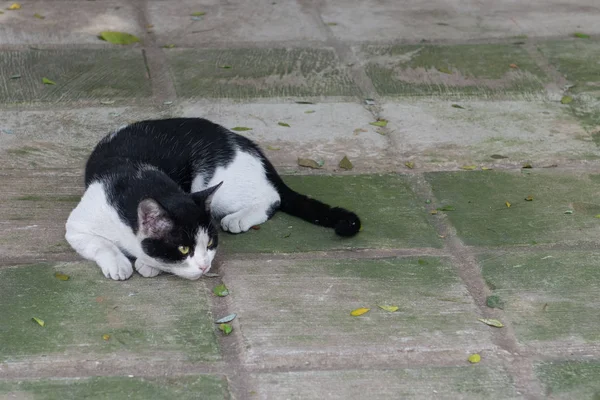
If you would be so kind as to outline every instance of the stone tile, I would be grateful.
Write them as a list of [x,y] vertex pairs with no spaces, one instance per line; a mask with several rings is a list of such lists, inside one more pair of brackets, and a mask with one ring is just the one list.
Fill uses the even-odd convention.
[[[600,220],[594,216],[600,213],[600,205],[596,201],[600,193],[600,182],[596,175],[579,174],[566,171],[559,173],[534,168],[511,172],[479,171],[440,173],[427,173],[427,180],[431,183],[438,205],[453,205],[457,210],[444,213],[456,228],[459,236],[467,245],[499,246],[506,245],[532,245],[546,243],[573,244],[598,243],[597,233],[600,225]],[[533,201],[523,200],[530,195],[534,197]],[[505,204],[506,200],[512,204],[509,209]],[[564,213],[573,210],[572,214]]]
[[[447,166],[484,165],[488,167],[507,166],[520,166],[527,161],[538,165],[560,164],[573,160],[594,160],[600,158],[600,150],[594,143],[593,135],[586,131],[577,119],[570,114],[568,107],[559,103],[517,100],[513,101],[441,100],[408,100],[383,104],[381,116],[389,120],[388,127],[396,144],[397,153],[406,160],[412,160],[418,167],[437,166]],[[457,108],[452,105],[457,105],[464,108]]]
[[198,399],[198,393],[202,393],[202,399],[210,400],[229,399],[226,380],[224,377],[204,375],[202,376],[168,377],[105,377],[49,379],[41,380],[6,381],[0,382],[0,397],[8,399],[27,399],[31,398],[49,400],[74,399],[112,399],[116,400],[125,399],[182,399]]
[[600,375],[600,361],[557,361],[536,364],[535,369],[538,377],[542,382],[546,391],[546,395],[553,399],[597,399],[600,395],[600,383],[598,379]]
[[534,252],[488,253],[479,255],[483,276],[494,295],[498,295],[505,303],[504,309],[505,319],[510,322],[518,340],[522,345],[532,347],[539,351],[554,354],[558,352],[578,352],[586,354],[592,349],[600,347],[600,332],[598,328],[598,319],[593,317],[600,305],[597,299],[598,285],[600,278],[600,263],[597,252],[571,251],[536,251]]
[[330,399],[348,400],[369,398],[394,399],[470,399],[481,399],[487,397],[495,399],[514,399],[523,398],[515,388],[511,378],[503,368],[479,365],[477,366],[412,368],[389,370],[364,370],[276,373],[256,374],[252,377],[258,382],[259,390],[256,397],[258,399]]
[[[33,1],[23,2],[21,10],[11,11],[4,10],[0,17],[0,35],[3,45],[29,45],[52,44],[62,45],[81,44],[94,44],[101,45],[106,43],[98,38],[98,34],[104,30],[125,32],[141,36],[145,28],[138,26],[135,6],[126,2],[109,0],[99,1]],[[33,15],[38,14],[45,18],[38,18]],[[7,7],[12,3],[5,2]]]
[[[87,49],[77,50],[48,50],[30,49],[26,50],[0,52],[0,69],[5,72],[0,81],[0,103],[62,102],[67,101],[114,99],[127,98],[138,98],[142,100],[152,94],[143,57],[141,51],[136,49],[114,50],[91,50]],[[56,85],[46,85],[42,83],[43,76],[53,81]],[[11,79],[12,75],[21,75],[19,79]]]
[[[239,332],[246,347],[244,358],[248,363],[269,366],[364,364],[370,361],[381,362],[427,358],[428,362],[433,362],[443,355],[462,363],[471,351],[496,351],[490,340],[490,328],[477,321],[478,311],[448,260],[431,257],[411,258],[273,261],[226,261],[220,269],[225,283],[231,291],[231,309],[238,313]],[[372,308],[369,312],[359,317],[350,316],[350,311],[361,307]],[[378,309],[377,305],[399,305],[399,311],[392,313]]]
[[526,2],[511,2],[510,5],[489,0],[461,0],[445,1],[431,0],[423,1],[415,0],[399,2],[383,2],[375,0],[359,1],[336,0],[324,2],[320,9],[321,18],[327,23],[336,23],[330,26],[332,32],[339,39],[350,41],[395,41],[399,39],[415,41],[422,40],[461,40],[517,37],[527,35],[537,37],[566,35],[578,30],[590,33],[600,33],[597,22],[600,12],[594,0],[581,0],[566,2],[558,0],[538,0]]
[[[508,44],[477,44],[475,45],[447,45],[443,46],[427,45],[366,45],[361,48],[362,57],[366,60],[366,73],[371,79],[378,93],[385,96],[412,95],[449,95],[453,94],[476,95],[540,93],[547,78],[534,61],[520,45]],[[511,68],[510,64],[516,64],[519,68]]]
[[[229,47],[234,42],[251,42],[253,47],[258,43],[265,42],[270,43],[284,41],[319,41],[327,39],[324,28],[311,14],[309,8],[291,0],[282,0],[278,1],[266,0],[254,1],[250,3],[239,0],[224,2],[216,0],[205,1],[200,4],[194,0],[178,1],[177,7],[173,7],[170,0],[148,2],[149,21],[154,26],[150,29],[156,34],[160,46],[170,44],[196,46],[200,45]],[[205,12],[203,16],[193,18],[192,13]]]
[[378,248],[383,249],[409,247],[441,247],[441,242],[432,226],[428,222],[423,201],[419,200],[408,186],[406,178],[393,175],[358,175],[356,176],[287,176],[283,178],[293,189],[335,206],[340,206],[354,211],[361,219],[363,230],[353,238],[342,238],[335,235],[333,229],[319,227],[279,212],[268,222],[260,226],[260,230],[253,230],[241,235],[223,234],[219,237],[224,253],[241,252],[297,252],[354,248]]
[[[214,331],[214,324],[209,313],[203,281],[188,281],[168,276],[146,279],[136,275],[128,281],[118,282],[106,279],[95,265],[88,263],[41,264],[0,269],[0,280],[4,283],[0,296],[0,306],[3,310],[3,322],[0,328],[0,360],[5,361],[35,360],[38,356],[56,360],[94,359],[98,360],[117,355],[131,359],[143,359],[149,357],[153,359],[212,361],[220,359]],[[70,275],[70,280],[62,281],[54,277],[55,271]],[[31,320],[33,316],[45,321],[44,328]],[[111,335],[109,341],[103,340],[103,334]]]
[[[284,166],[298,169],[297,161],[299,157],[325,161],[324,168],[330,171],[338,168],[339,162],[345,155],[354,163],[354,171],[362,173],[372,170],[381,171],[382,166],[388,165],[388,170],[393,171],[394,156],[390,155],[386,158],[386,151],[389,146],[387,137],[378,133],[376,127],[368,124],[373,121],[373,115],[361,105],[354,103],[333,103],[297,104],[289,102],[236,104],[217,102],[202,104],[185,102],[179,107],[173,107],[178,114],[187,117],[201,117],[209,119],[229,128],[246,127],[253,130],[238,133],[259,143],[276,167]],[[278,122],[286,122],[290,127],[281,127]]]
[[551,41],[546,41],[539,44],[538,48],[542,53],[550,62],[573,86],[569,91],[574,93],[595,92],[600,96],[600,76],[598,76],[598,60],[600,57],[600,42],[587,39],[571,39],[573,40]]
[[224,98],[243,99],[255,97],[350,96],[359,94],[359,90],[351,79],[340,66],[339,61],[332,49],[327,48],[283,49],[197,49],[164,49],[168,59],[178,95],[187,98]]

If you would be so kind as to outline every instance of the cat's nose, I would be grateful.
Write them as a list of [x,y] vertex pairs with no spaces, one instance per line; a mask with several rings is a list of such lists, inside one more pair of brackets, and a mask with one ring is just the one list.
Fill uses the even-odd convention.
[[210,266],[208,265],[199,265],[198,267],[203,273],[207,271],[208,270]]

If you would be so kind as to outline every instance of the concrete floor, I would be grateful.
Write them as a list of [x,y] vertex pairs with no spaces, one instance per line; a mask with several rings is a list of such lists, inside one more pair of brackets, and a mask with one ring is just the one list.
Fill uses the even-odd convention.
[[[600,219],[600,5],[591,0],[477,1],[296,1],[138,0],[108,1],[42,0],[21,3],[20,10],[8,10],[12,2],[0,3],[0,247],[0,399],[130,398],[273,399],[368,399],[372,398],[459,399],[596,399],[600,396],[599,239]],[[136,275],[126,282],[107,281],[95,265],[81,260],[64,241],[64,221],[83,192],[83,165],[94,144],[110,130],[139,119],[198,115],[230,127],[252,128],[239,133],[258,141],[292,188],[357,212],[365,227],[356,238],[343,240],[322,229],[281,214],[244,235],[221,235],[216,277],[191,282],[168,276],[146,279]],[[107,29],[138,35],[142,42],[120,47],[97,39]],[[223,335],[214,320],[236,312],[231,335]],[[298,157],[324,163],[318,170],[298,166]],[[231,295],[217,298],[211,289],[224,282]],[[505,327],[493,328],[478,319],[497,318]],[[350,171],[338,167],[344,155],[354,164]],[[371,310],[358,318],[349,313],[362,306]],[[477,352],[482,361],[472,365],[467,358]],[[56,271],[70,276],[66,282],[55,278]],[[399,306],[393,313],[377,305]]]

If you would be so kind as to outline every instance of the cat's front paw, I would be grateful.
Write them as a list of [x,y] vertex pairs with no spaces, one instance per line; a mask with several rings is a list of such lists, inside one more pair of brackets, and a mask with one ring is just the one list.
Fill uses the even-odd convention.
[[153,267],[151,267],[145,264],[138,259],[136,259],[135,264],[135,268],[141,276],[149,278],[150,277],[154,277],[158,275],[162,272],[161,270]]
[[127,280],[133,273],[133,268],[130,260],[121,253],[119,252],[115,254],[110,251],[100,253],[96,261],[106,278],[109,278],[115,280]]

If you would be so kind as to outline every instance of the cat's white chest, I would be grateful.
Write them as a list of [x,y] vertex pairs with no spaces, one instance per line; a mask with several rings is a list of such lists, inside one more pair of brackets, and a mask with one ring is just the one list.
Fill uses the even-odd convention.
[[77,207],[73,210],[69,219],[67,229],[74,228],[78,231],[83,231],[93,235],[101,237],[111,242],[121,249],[136,257],[142,256],[143,252],[139,243],[133,230],[122,221],[114,207],[109,204],[103,184],[99,182],[95,182],[88,187]]

